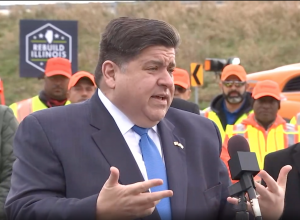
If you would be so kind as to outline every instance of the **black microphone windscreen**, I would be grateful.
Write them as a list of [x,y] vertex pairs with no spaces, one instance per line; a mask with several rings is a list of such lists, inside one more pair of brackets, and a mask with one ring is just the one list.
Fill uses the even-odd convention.
[[242,136],[238,135],[233,135],[228,141],[228,152],[230,156],[231,159],[232,157],[236,152],[241,151],[246,152],[250,152],[250,149],[248,141]]

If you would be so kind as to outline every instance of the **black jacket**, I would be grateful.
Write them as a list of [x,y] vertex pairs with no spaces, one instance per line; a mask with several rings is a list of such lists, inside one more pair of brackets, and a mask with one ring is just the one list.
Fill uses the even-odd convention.
[[[213,99],[210,106],[211,110],[217,114],[222,124],[224,130],[225,130],[227,123],[226,116],[223,110],[223,104],[224,98],[223,94],[220,94]],[[245,99],[245,102],[243,106],[240,110],[237,116],[237,120],[244,114],[249,114],[249,113],[252,109],[252,105],[253,99],[251,96],[251,95],[252,94],[247,92]]]
[[[283,166],[287,165],[291,165],[292,169],[288,175],[286,188],[285,199],[285,207],[284,212],[280,220],[300,220],[300,142],[287,148],[279,151],[273,152],[265,156],[264,166],[264,170],[275,180],[277,180],[280,170]],[[266,186],[266,182],[262,181],[262,185]]]
[[186,111],[200,115],[200,110],[198,105],[192,102],[187,101],[179,98],[174,98],[172,102],[170,107],[171,107]]

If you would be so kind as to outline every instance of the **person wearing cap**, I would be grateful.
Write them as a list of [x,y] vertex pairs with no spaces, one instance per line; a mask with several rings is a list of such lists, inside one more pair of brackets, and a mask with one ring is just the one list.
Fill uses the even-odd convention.
[[70,60],[63,58],[58,57],[54,58],[51,58],[47,60],[44,76],[44,89],[37,95],[31,98],[27,99],[14,103],[9,106],[13,111],[16,118],[20,122],[28,115],[33,112],[52,107],[58,106],[62,106],[71,103],[67,99],[67,91],[69,80],[72,74],[72,70]]
[[179,68],[175,68],[173,72],[174,85],[175,87],[174,97],[180,98],[185,100],[189,100],[190,98],[191,93],[190,84],[189,74],[186,70]]
[[70,79],[68,86],[68,100],[72,103],[76,103],[84,101],[90,98],[91,98],[95,91],[96,87],[95,80],[94,82],[94,77],[91,73],[83,71],[78,71],[80,72],[75,73]]
[[241,123],[241,121],[247,118],[252,111],[252,101],[251,94],[246,91],[247,85],[246,79],[247,74],[245,70],[241,65],[236,65],[232,64],[226,66],[221,73],[221,77],[219,85],[223,93],[214,98],[211,103],[209,107],[201,111],[201,115],[206,117],[211,120],[215,122],[219,129],[221,136],[223,142],[226,134],[227,125],[232,125]]
[[173,72],[173,79],[175,88],[174,97],[173,99],[170,107],[176,108],[182,110],[197,114],[199,115],[200,114],[200,110],[198,105],[187,100],[190,98],[191,91],[190,88],[189,75],[187,71],[183,69],[177,68],[175,68]]
[[[265,80],[257,83],[252,92],[252,96],[254,100],[253,105],[253,113],[250,114],[247,119],[243,120],[240,124],[227,126],[227,130],[228,134],[237,135],[242,135],[248,140],[251,152],[255,152],[257,157],[258,162],[260,169],[263,169],[265,155],[288,147],[298,142],[297,139],[298,132],[295,126],[286,122],[278,113],[280,106],[280,90],[279,86],[276,82],[269,80]],[[222,149],[221,158],[228,167],[228,160],[230,159],[227,148],[228,135],[226,137]]]

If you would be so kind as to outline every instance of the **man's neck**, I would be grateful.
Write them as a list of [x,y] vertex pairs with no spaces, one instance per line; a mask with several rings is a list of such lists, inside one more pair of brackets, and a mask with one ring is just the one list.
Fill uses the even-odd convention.
[[183,97],[177,94],[176,96],[174,93],[174,98],[184,99],[183,98]]
[[233,112],[234,112],[242,106],[243,102],[242,102],[235,104],[227,103],[229,102],[225,101],[225,104],[228,111],[232,113]]
[[65,105],[65,104],[67,100],[67,99],[62,100],[58,100],[52,99],[48,96],[44,90],[42,90],[39,95],[39,98],[48,108],[57,106],[61,106]]
[[264,131],[268,131],[269,129],[275,121],[274,119],[272,122],[264,123],[266,122],[261,122],[255,118],[256,122],[262,127],[266,130]]

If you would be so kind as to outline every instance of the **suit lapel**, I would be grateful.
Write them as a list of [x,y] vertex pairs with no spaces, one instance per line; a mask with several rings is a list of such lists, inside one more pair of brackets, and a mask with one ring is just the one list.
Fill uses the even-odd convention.
[[[120,170],[120,176],[119,180],[120,184],[126,185],[144,181],[144,179],[134,158],[125,140],[113,118],[103,104],[99,98],[97,90],[90,101],[90,125],[98,129],[98,130],[91,135],[95,143],[107,161],[110,166],[114,166]],[[157,209],[155,209],[152,215],[148,216],[143,219],[147,220],[156,220],[160,219]]]
[[294,149],[292,156],[294,164],[295,164],[295,167],[298,171],[300,175],[300,144],[297,144]]
[[98,130],[91,135],[95,143],[102,153],[110,166],[114,166],[119,169],[120,173],[120,183],[125,185],[134,183],[144,181],[143,177],[133,156],[125,140],[113,118],[103,104],[99,98],[97,91],[93,96],[90,101],[91,106],[90,111],[90,124]]
[[[171,201],[172,217],[173,220],[177,219],[180,220],[184,218],[177,213],[185,213],[187,200],[187,171],[186,167],[185,144],[185,140],[174,132],[174,125],[165,118],[158,125],[158,130],[160,137],[162,149],[166,166],[169,189],[173,191],[173,197],[171,197]],[[174,143],[177,142],[183,146],[183,149]]]

